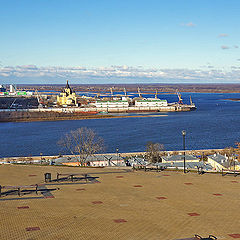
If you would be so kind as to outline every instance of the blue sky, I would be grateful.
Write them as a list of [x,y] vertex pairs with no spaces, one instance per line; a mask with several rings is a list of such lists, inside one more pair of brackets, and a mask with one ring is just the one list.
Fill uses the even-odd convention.
[[240,37],[239,24],[240,0],[234,0],[137,0],[53,0],[0,0],[0,81],[10,83],[64,83],[66,78],[75,83],[130,83],[137,82],[146,83],[157,82],[161,83],[190,82],[202,83],[211,82],[239,82],[240,64]]

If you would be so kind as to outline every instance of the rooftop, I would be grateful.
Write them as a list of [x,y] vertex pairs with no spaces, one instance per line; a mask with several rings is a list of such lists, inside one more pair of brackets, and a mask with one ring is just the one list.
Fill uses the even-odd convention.
[[52,192],[53,197],[35,198],[30,198],[42,195],[28,194],[20,197],[14,196],[2,196],[0,200],[1,206],[0,210],[1,218],[1,239],[98,239],[102,240],[111,239],[158,239],[168,240],[188,238],[193,237],[195,233],[203,236],[214,235],[219,239],[235,239],[230,236],[240,236],[239,219],[240,196],[239,187],[240,181],[239,177],[229,176],[223,177],[219,174],[209,174],[199,175],[195,173],[184,174],[180,172],[169,171],[157,172],[147,172],[141,171],[133,172],[122,169],[65,167],[51,166],[32,166],[0,165],[1,185],[25,185],[43,183],[43,173],[50,172],[54,178],[57,173],[87,173],[93,176],[97,176],[100,183],[89,183],[81,182],[77,184],[57,185],[46,185],[48,189],[59,187],[60,189]]
[[[184,155],[173,155],[169,156],[163,156],[162,158],[166,161],[184,161]],[[200,160],[196,157],[195,156],[186,154],[185,156],[185,160],[188,161],[198,161]]]
[[225,167],[229,167],[229,165],[228,158],[226,156],[219,154],[214,154],[207,157],[209,158],[220,164]]

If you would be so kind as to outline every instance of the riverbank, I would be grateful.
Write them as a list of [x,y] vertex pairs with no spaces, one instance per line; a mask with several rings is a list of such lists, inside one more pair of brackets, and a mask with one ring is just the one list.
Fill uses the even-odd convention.
[[229,99],[225,99],[223,100],[236,101],[240,101],[240,98],[227,98]]
[[23,112],[18,111],[20,112],[15,111],[17,112],[0,112],[0,122],[26,122],[47,121],[54,121],[75,120],[96,119],[122,118],[134,118],[155,117],[164,117],[168,115],[153,114],[149,115],[124,115],[98,114],[94,114],[90,115],[81,113],[69,113],[47,112]]

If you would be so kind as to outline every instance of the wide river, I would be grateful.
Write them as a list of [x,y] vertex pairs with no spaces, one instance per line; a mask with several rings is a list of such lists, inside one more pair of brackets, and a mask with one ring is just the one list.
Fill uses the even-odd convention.
[[[240,102],[230,101],[224,99],[231,98],[240,98],[240,94],[228,94],[184,93],[182,96],[185,102],[189,102],[189,97],[191,94],[193,102],[197,105],[197,111],[188,112],[154,113],[155,116],[151,117],[122,118],[110,119],[75,120],[67,121],[36,122],[18,123],[0,123],[0,130],[1,134],[0,143],[0,157],[15,156],[32,156],[41,154],[46,155],[51,155],[64,154],[65,152],[57,145],[57,141],[66,133],[72,130],[82,127],[88,127],[93,129],[104,139],[106,147],[106,152],[116,152],[116,148],[119,148],[119,152],[125,152],[144,151],[148,141],[157,142],[164,144],[166,150],[182,150],[182,138],[181,131],[186,129],[186,149],[205,149],[224,148],[230,146],[234,146],[237,141],[240,141]],[[162,99],[166,99],[170,102],[177,101],[176,95],[160,95]]]

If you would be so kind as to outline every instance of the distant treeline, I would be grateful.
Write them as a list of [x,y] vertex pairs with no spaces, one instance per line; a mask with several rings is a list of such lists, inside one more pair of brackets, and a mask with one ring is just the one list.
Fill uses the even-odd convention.
[[[122,92],[125,87],[127,91],[132,92],[137,92],[138,87],[140,87],[142,92],[153,92],[157,90],[159,92],[166,92],[173,93],[177,89],[181,92],[193,92],[216,93],[240,93],[240,84],[165,84],[161,83],[155,84],[101,84],[75,84],[71,83],[71,86],[74,91],[85,92],[105,92],[109,90],[111,86],[115,92]],[[45,85],[37,84],[39,85],[18,85],[19,89],[31,90],[32,91],[36,90],[45,91],[45,90],[52,91],[60,91],[64,88],[65,84],[57,84],[53,85],[49,84]]]

